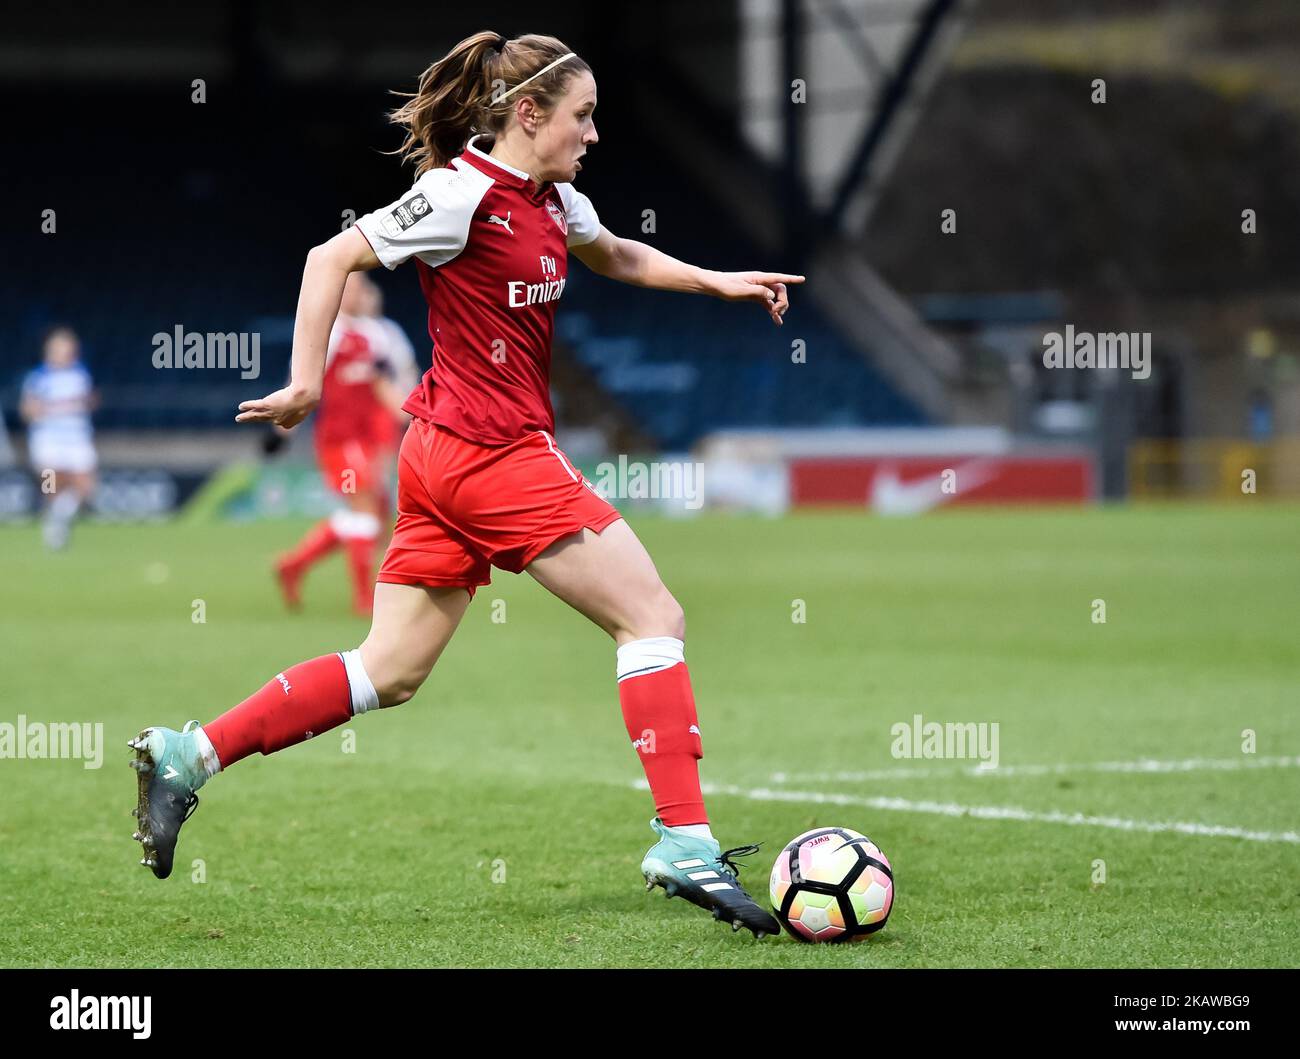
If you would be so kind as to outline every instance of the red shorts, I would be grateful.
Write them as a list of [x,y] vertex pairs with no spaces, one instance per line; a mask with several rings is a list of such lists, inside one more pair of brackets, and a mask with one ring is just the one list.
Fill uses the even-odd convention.
[[317,460],[323,479],[328,487],[338,494],[372,493],[383,485],[383,451],[372,443],[355,440],[337,444],[321,444],[317,446]]
[[466,587],[470,592],[489,583],[491,565],[517,574],[553,542],[587,527],[598,532],[623,516],[593,488],[554,443],[549,433],[536,430],[505,446],[487,446],[470,442],[442,427],[415,418],[406,433],[399,454],[398,523],[376,579],[380,582],[413,585]]

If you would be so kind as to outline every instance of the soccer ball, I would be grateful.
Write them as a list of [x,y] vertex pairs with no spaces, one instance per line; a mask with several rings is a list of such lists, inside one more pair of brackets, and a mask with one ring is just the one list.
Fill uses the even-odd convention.
[[883,928],[891,911],[894,894],[892,868],[886,855],[862,833],[843,827],[822,827],[805,832],[788,843],[777,858],[770,876],[769,896],[776,917],[790,934],[804,942],[837,942],[858,941]]

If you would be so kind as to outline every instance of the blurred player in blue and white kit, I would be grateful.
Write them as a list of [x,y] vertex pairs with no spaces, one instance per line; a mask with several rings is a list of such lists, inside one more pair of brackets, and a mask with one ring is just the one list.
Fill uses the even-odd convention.
[[81,363],[79,341],[72,329],[61,325],[50,330],[43,341],[43,364],[29,373],[22,386],[20,412],[28,427],[29,462],[41,480],[42,493],[48,497],[41,530],[47,547],[58,550],[67,544],[73,519],[94,490],[97,462],[90,416],[98,400],[90,374]]

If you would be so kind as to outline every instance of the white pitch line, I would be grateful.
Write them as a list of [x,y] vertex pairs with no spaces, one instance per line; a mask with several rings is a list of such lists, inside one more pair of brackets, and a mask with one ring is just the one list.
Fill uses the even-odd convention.
[[986,778],[1056,775],[1077,772],[1152,774],[1199,771],[1226,771],[1300,767],[1300,756],[1271,756],[1255,757],[1244,755],[1234,759],[1213,759],[1197,758],[1169,761],[1142,759],[1131,761],[1012,765],[994,768],[981,765],[954,767],[930,766],[894,768],[862,771],[810,772],[775,772],[770,779],[772,783],[785,783],[795,779],[807,782],[856,782],[944,777],[971,776]]
[[[1176,821],[1148,821],[1056,811],[1040,812],[1013,806],[975,806],[925,800],[913,800],[891,797],[866,797],[828,792],[742,787],[733,785],[702,783],[703,794],[733,795],[752,800],[827,804],[988,820],[1007,820],[1019,822],[1064,824],[1070,826],[1098,827],[1133,832],[1161,833],[1168,832],[1205,837],[1239,838],[1255,842],[1300,844],[1300,832],[1292,831],[1281,832],[1261,831],[1221,825]],[[632,786],[644,790],[650,789],[646,780],[638,780]]]

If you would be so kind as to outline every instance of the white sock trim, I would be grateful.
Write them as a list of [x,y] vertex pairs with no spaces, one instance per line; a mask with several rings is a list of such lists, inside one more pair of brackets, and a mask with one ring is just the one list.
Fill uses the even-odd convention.
[[660,671],[684,661],[684,640],[665,636],[645,638],[627,643],[617,648],[617,678],[620,682],[627,677]]
[[710,824],[677,825],[673,830],[686,834],[692,837],[714,841],[717,841],[711,831]]
[[360,714],[379,707],[378,695],[364,667],[359,649],[339,653],[344,663],[351,693],[352,711],[354,715]]
[[200,725],[192,731],[197,749],[198,748],[203,766],[209,779],[221,770],[221,765],[213,745]]

